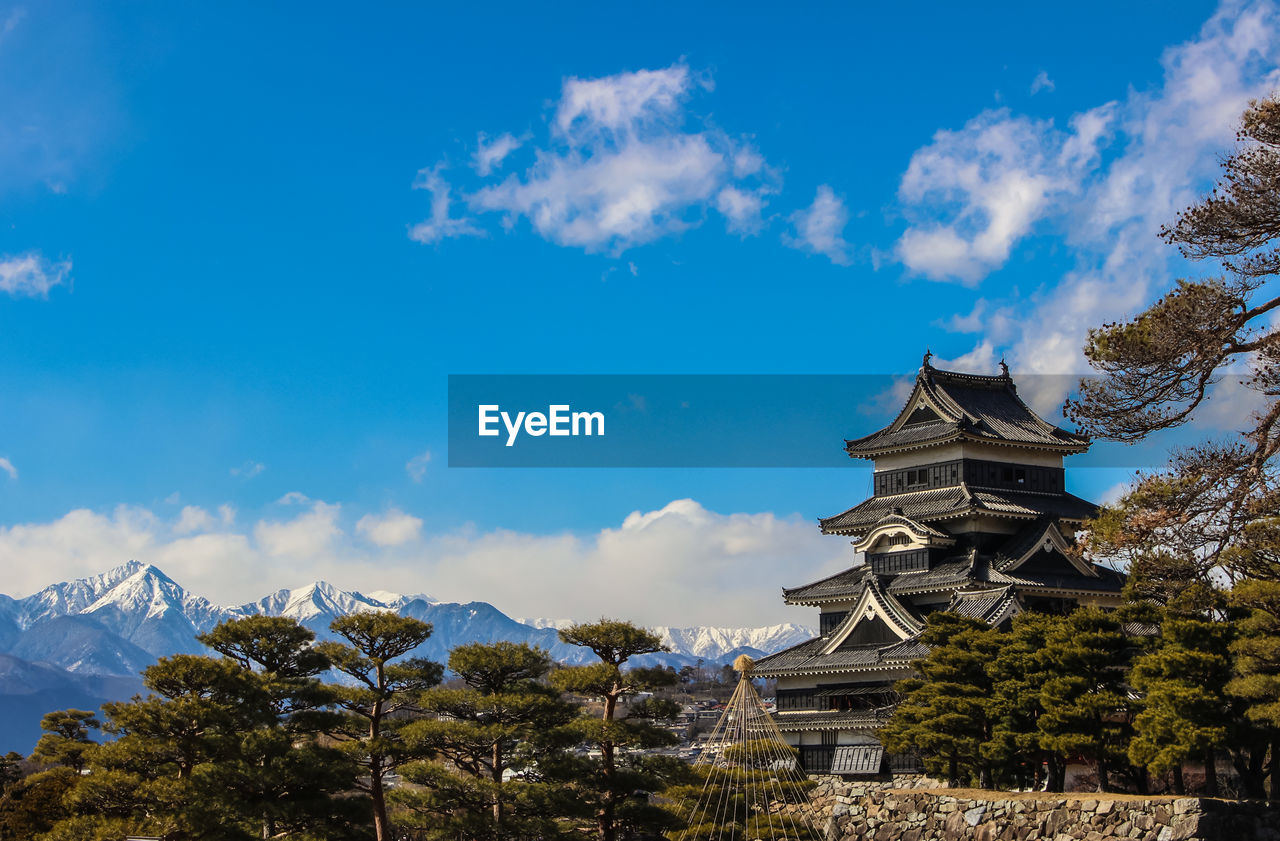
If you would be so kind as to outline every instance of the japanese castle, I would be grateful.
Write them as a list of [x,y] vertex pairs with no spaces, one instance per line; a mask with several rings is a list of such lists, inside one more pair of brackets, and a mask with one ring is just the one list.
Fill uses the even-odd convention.
[[777,678],[777,721],[788,743],[798,748],[807,773],[864,774],[913,770],[911,758],[886,756],[875,735],[894,708],[893,682],[911,675],[910,663],[928,653],[918,639],[930,611],[947,610],[1001,625],[1023,610],[1066,612],[1078,605],[1118,606],[1124,576],[1070,553],[1075,532],[1097,507],[1065,491],[1063,457],[1087,451],[1089,440],[1043,421],[1022,401],[1003,361],[1000,375],[985,376],[934,369],[927,354],[906,404],[889,427],[844,444],[852,458],[874,460],[873,496],[846,511],[819,521],[822,533],[850,538],[862,561],[828,578],[782,591],[786,603],[819,608],[819,637],[757,661],[754,676]]

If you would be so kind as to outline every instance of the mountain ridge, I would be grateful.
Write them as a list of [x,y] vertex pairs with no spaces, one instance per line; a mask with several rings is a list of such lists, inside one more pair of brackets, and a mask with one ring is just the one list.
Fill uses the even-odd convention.
[[[362,611],[391,611],[432,623],[433,635],[411,654],[445,662],[452,647],[469,642],[521,641],[544,648],[558,661],[574,665],[591,661],[589,650],[561,642],[557,632],[571,620],[516,620],[485,601],[458,603],[437,601],[422,594],[400,594],[382,590],[347,591],[323,581],[277,591],[238,606],[222,606],[186,590],[156,566],[133,560],[97,575],[52,584],[23,599],[0,595],[0,657],[5,658],[7,679],[0,681],[0,709],[28,709],[37,693],[44,702],[65,695],[68,703],[84,705],[87,699],[112,700],[111,687],[140,687],[138,673],[162,656],[213,653],[195,638],[223,621],[253,615],[290,616],[314,632],[318,639],[334,639],[328,625],[338,616]],[[754,628],[652,627],[672,651],[635,658],[634,665],[717,666],[743,653],[758,657],[813,638],[813,628],[787,624]],[[11,725],[0,721],[0,745],[31,733],[31,722],[23,721]]]

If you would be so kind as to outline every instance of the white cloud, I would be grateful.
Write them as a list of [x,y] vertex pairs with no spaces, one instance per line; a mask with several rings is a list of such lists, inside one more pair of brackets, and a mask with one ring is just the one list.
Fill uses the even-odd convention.
[[0,457],[0,469],[8,475],[10,480],[16,480],[18,477],[18,471],[8,457]]
[[260,521],[255,525],[253,534],[255,542],[266,555],[273,557],[287,557],[307,561],[328,552],[332,543],[344,534],[337,523],[340,506],[316,500],[310,509],[290,520],[282,521]]
[[356,523],[356,530],[374,544],[384,547],[404,545],[418,538],[423,522],[420,518],[405,513],[393,507],[383,515],[366,514]]
[[122,506],[107,514],[79,509],[51,522],[0,526],[0,560],[11,595],[25,595],[57,580],[95,574],[133,558],[156,564],[188,589],[222,604],[241,604],[276,589],[322,578],[347,589],[431,592],[438,598],[455,601],[485,600],[514,616],[562,616],[585,619],[611,614],[647,624],[749,626],[804,619],[778,598],[778,584],[798,584],[830,575],[854,561],[846,539],[821,536],[811,519],[762,513],[717,514],[692,500],[678,500],[656,510],[632,512],[619,525],[588,533],[535,534],[499,529],[483,532],[469,526],[446,534],[421,535],[417,518],[394,509],[379,517],[361,518],[351,536],[340,527],[340,506],[320,502],[284,521],[260,520],[244,531],[218,524],[199,534],[179,534],[180,517],[161,519],[147,510]]
[[72,267],[71,260],[52,262],[37,253],[33,252],[21,255],[0,256],[0,291],[15,297],[34,297],[47,298],[49,291],[54,287],[64,284],[68,278]]
[[716,198],[716,208],[726,219],[726,226],[732,233],[749,234],[758,232],[764,225],[762,213],[768,191],[764,188],[746,190],[732,185],[728,185],[721,189]]
[[671,120],[690,91],[691,79],[687,66],[678,64],[659,70],[644,70],[588,80],[571,77],[564,82],[555,120],[556,130],[563,136],[591,136],[603,134],[633,136],[643,125]]
[[966,353],[953,359],[946,359],[940,358],[935,361],[936,366],[944,369],[984,373],[993,372],[997,365],[998,359],[995,348],[990,341],[982,340]]
[[229,472],[231,476],[247,479],[251,479],[259,475],[266,469],[264,464],[250,460],[239,466],[231,468]]
[[277,504],[284,505],[303,505],[311,502],[311,498],[299,491],[290,491],[285,494],[276,501]]
[[182,508],[177,522],[173,528],[176,534],[188,534],[199,531],[207,531],[215,527],[216,521],[206,510],[198,506],[189,505]]
[[430,451],[425,451],[414,456],[406,463],[405,468],[406,472],[413,481],[420,484],[424,479],[432,456]]
[[[507,229],[523,217],[540,237],[561,246],[616,253],[699,225],[709,209],[719,209],[734,232],[747,232],[759,226],[758,215],[766,192],[776,189],[777,176],[750,144],[734,141],[718,130],[688,125],[697,121],[687,105],[695,92],[712,90],[710,80],[697,78],[686,65],[678,64],[662,69],[626,72],[596,79],[564,79],[546,141],[532,149],[532,162],[525,170],[498,181],[483,181],[464,198],[472,212],[500,214]],[[479,232],[472,219],[450,219],[448,187],[439,176],[438,167],[423,171],[423,186],[433,190],[432,218],[411,229],[412,238],[424,242]],[[477,173],[483,178],[523,142],[506,133],[492,140],[482,136],[474,154]]]
[[1151,91],[1131,90],[1125,99],[1077,113],[1064,129],[1006,111],[984,112],[957,132],[939,132],[932,143],[914,155],[900,189],[909,226],[899,243],[898,256],[910,270],[928,277],[975,283],[1008,261],[1014,247],[1036,231],[1038,223],[1064,234],[1076,263],[1053,285],[988,300],[984,341],[1010,349],[1010,361],[1021,373],[1079,373],[1087,369],[1081,350],[1087,328],[1133,314],[1168,286],[1178,273],[1213,273],[1216,266],[1182,266],[1174,250],[1158,240],[1158,229],[1204,192],[1218,173],[1218,156],[1231,147],[1239,118],[1248,100],[1280,88],[1280,12],[1273,3],[1224,4],[1195,37],[1163,52],[1163,81]]
[[484,133],[479,133],[477,140],[477,147],[473,156],[473,165],[477,173],[481,176],[487,176],[494,170],[500,167],[507,156],[517,149],[523,144],[523,140],[507,132],[489,141]]
[[1056,86],[1050,78],[1045,70],[1040,70],[1034,79],[1030,87],[1030,94],[1034,95],[1043,90],[1053,92]]
[[1078,131],[1060,132],[1051,123],[1013,115],[1006,109],[983,112],[958,131],[938,131],[930,145],[914,153],[898,190],[912,222],[897,243],[897,256],[910,271],[933,280],[958,281],[972,286],[1007,261],[1014,245],[1030,233],[1034,224],[1066,196],[1081,189],[1080,176],[1097,157],[1098,144],[1105,138],[1112,108],[1106,105],[1075,120]]
[[409,232],[410,238],[420,243],[429,244],[444,239],[466,236],[483,236],[484,232],[473,224],[472,220],[462,217],[450,217],[451,189],[440,173],[444,166],[441,162],[434,166],[420,170],[413,188],[426,190],[431,196],[429,218],[412,226]]
[[843,231],[848,219],[848,212],[842,199],[837,196],[828,184],[818,186],[813,203],[807,208],[794,212],[790,218],[795,233],[783,236],[784,243],[792,247],[826,256],[834,263],[841,265],[849,265],[849,246],[843,237]]

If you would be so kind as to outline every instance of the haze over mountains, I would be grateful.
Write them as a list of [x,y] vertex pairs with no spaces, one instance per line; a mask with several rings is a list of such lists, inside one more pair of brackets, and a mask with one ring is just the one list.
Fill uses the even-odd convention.
[[[23,600],[0,595],[0,750],[29,750],[38,736],[42,713],[71,706],[95,709],[103,700],[124,699],[143,689],[137,674],[159,657],[179,653],[211,653],[194,638],[227,619],[258,614],[293,617],[322,638],[333,638],[327,627],[335,617],[355,612],[387,610],[431,622],[435,632],[414,654],[444,662],[452,648],[462,643],[507,640],[542,646],[563,663],[589,662],[591,652],[560,642],[556,630],[568,620],[514,620],[486,602],[443,603],[424,595],[345,591],[321,581],[293,590],[281,590],[239,607],[222,607],[187,591],[154,566],[132,561],[100,575],[51,585]],[[644,658],[643,663],[680,666],[731,662],[739,653],[761,656],[812,638],[813,630],[795,623],[758,628],[654,628],[673,651]]]

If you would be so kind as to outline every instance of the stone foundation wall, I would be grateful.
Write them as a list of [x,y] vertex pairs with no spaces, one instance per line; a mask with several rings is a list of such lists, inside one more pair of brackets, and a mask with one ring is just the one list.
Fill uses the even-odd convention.
[[1226,801],[1197,798],[1143,797],[1104,794],[1070,795],[957,791],[925,786],[906,788],[906,778],[852,783],[830,777],[819,777],[812,799],[824,820],[827,841],[1104,841],[1133,838],[1139,841],[1280,841],[1280,809],[1262,803]]

